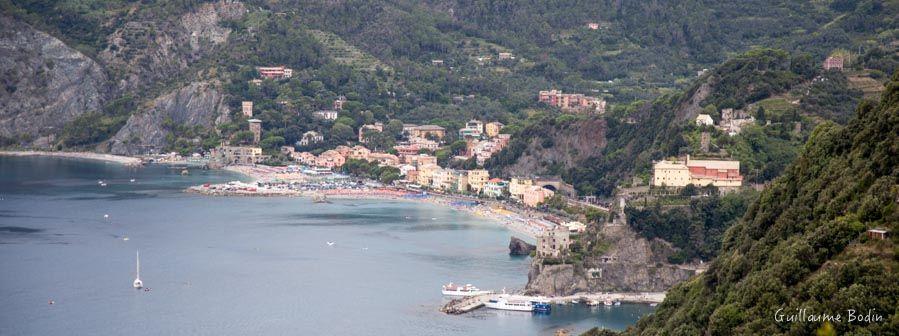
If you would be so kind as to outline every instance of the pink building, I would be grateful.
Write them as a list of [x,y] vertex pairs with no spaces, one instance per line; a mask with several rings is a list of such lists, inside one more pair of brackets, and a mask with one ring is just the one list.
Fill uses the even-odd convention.
[[371,150],[370,150],[365,147],[357,145],[353,147],[347,156],[352,159],[367,160],[368,157],[371,152]]
[[529,186],[524,194],[522,199],[523,203],[531,207],[535,207],[541,203],[546,199],[553,196],[554,192],[548,189],[538,186]]
[[606,109],[606,103],[603,99],[594,97],[586,96],[582,94],[566,94],[558,90],[551,90],[547,91],[539,91],[538,96],[538,101],[547,104],[551,106],[558,107],[563,110],[568,110],[590,112],[598,114],[603,114]]
[[826,58],[823,66],[825,70],[829,70],[833,69],[842,71],[843,69],[844,61],[842,57],[837,56],[834,56]]
[[315,161],[317,166],[329,168],[333,169],[337,167],[343,166],[345,162],[345,157],[338,152],[334,150],[328,150],[323,153],[317,157]]
[[292,78],[292,69],[281,66],[276,67],[257,67],[257,71],[259,72],[262,77],[267,78],[273,79]]

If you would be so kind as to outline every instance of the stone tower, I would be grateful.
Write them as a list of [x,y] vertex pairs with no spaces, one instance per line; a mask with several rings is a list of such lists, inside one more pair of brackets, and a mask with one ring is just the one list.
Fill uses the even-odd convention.
[[255,119],[252,119],[248,120],[249,125],[249,129],[253,134],[253,143],[257,145],[260,141],[261,137],[261,120]]

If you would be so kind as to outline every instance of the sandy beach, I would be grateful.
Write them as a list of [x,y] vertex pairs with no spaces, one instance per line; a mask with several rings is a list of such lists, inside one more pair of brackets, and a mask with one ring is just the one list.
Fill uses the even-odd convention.
[[130,166],[138,166],[142,164],[140,159],[132,157],[88,152],[66,152],[44,151],[0,151],[0,156],[18,156],[22,157],[27,156],[39,156],[56,157],[77,159],[94,160],[115,163]]
[[281,187],[257,186],[256,181],[269,181],[275,179],[299,181],[305,180],[301,175],[287,175],[276,168],[263,166],[229,166],[224,169],[246,176],[249,182],[194,186],[185,191],[214,196],[299,197],[324,196],[329,199],[363,199],[420,202],[447,207],[466,212],[478,217],[496,222],[516,233],[534,241],[544,232],[553,228],[555,224],[509,205],[496,201],[436,193],[430,193],[393,187],[376,187],[340,188],[317,190],[300,190]]

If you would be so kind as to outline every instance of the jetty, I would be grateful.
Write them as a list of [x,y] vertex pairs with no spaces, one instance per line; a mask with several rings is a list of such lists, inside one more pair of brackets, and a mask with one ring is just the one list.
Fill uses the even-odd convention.
[[[534,301],[539,299],[548,300],[553,304],[567,304],[574,300],[580,300],[584,302],[592,300],[599,301],[615,301],[631,303],[654,304],[660,303],[665,299],[666,292],[635,292],[633,293],[578,293],[566,296],[544,297],[521,295],[515,295],[526,300]],[[440,309],[440,311],[447,314],[456,315],[467,313],[484,306],[487,301],[497,298],[500,294],[493,293],[454,299],[449,302]]]
[[474,310],[484,306],[486,302],[493,298],[498,296],[498,294],[483,294],[479,295],[454,299],[449,302],[439,310],[447,314],[456,315],[463,314]]

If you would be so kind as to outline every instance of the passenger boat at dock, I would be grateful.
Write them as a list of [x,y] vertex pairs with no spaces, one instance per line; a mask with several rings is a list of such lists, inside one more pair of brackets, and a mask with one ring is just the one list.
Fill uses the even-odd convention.
[[467,284],[463,286],[459,285],[455,285],[452,283],[442,286],[442,294],[448,296],[472,296],[486,294],[491,294],[494,292],[485,290],[481,290],[471,284]]
[[551,305],[549,301],[544,298],[535,298],[515,296],[507,294],[502,294],[489,300],[484,304],[488,308],[503,310],[524,311],[539,313],[551,313]]

